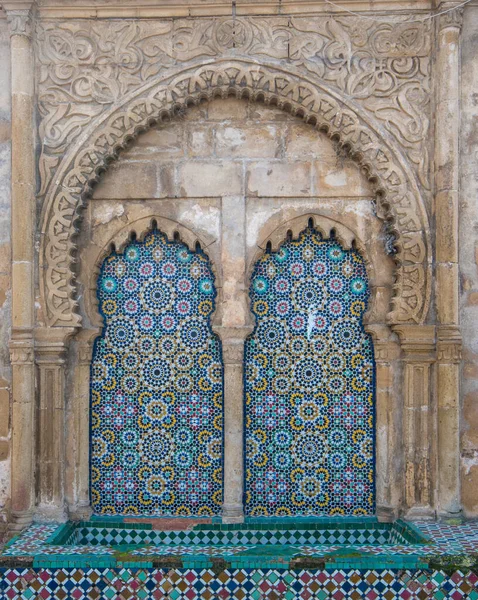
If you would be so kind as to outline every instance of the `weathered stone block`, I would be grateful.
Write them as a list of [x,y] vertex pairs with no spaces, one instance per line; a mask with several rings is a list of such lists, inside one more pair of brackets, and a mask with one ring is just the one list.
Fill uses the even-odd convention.
[[7,459],[9,455],[9,442],[6,440],[0,440],[0,461],[3,461]]
[[131,157],[138,157],[154,159],[157,155],[171,157],[182,156],[184,153],[184,129],[179,123],[174,126],[153,129],[139,136],[130,149],[123,155],[125,160]]
[[278,152],[278,147],[276,137],[276,128],[271,125],[260,127],[245,127],[220,125],[216,127],[215,135],[216,145],[216,155],[219,157],[275,157]]
[[324,133],[317,130],[313,127],[304,123],[288,125],[285,137],[285,155],[289,158],[312,158],[325,160],[329,164],[334,164],[337,159],[336,152],[330,139]]
[[213,129],[210,127],[204,127],[193,125],[195,126],[190,127],[187,134],[188,154],[191,157],[202,157],[211,156],[213,151]]
[[0,389],[0,437],[6,437],[9,435],[10,421],[10,394],[8,389]]
[[151,162],[134,162],[128,163],[121,160],[116,163],[112,164],[108,170],[103,176],[100,182],[94,191],[93,198],[101,198],[106,199],[121,198],[125,199],[134,198],[147,198],[156,197],[158,188],[157,165]]
[[320,160],[315,162],[315,187],[317,195],[336,196],[373,196],[373,191],[362,174],[357,164],[350,160],[336,161],[335,165],[328,161]]
[[271,162],[264,161],[260,162],[252,162],[247,165],[247,191],[248,195],[259,196],[308,196],[311,192],[311,164],[307,162],[297,162],[293,163],[287,162]]
[[200,161],[196,162],[187,162],[179,166],[178,171],[178,177],[179,195],[184,196],[218,196],[236,194],[240,194],[242,190],[242,164],[229,162],[209,162]]
[[227,100],[221,99],[215,99],[208,104],[208,119],[211,121],[234,121],[243,120],[247,118],[248,105],[247,101],[234,98],[228,98]]

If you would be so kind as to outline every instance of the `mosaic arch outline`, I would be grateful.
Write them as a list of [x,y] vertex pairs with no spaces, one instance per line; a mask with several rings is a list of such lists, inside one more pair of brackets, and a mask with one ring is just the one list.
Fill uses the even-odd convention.
[[95,513],[116,514],[203,516],[219,514],[222,503],[223,473],[223,367],[220,341],[212,331],[210,320],[215,308],[216,291],[213,273],[209,259],[199,248],[193,251],[180,241],[170,241],[156,227],[141,240],[131,241],[121,253],[113,252],[104,259],[98,278],[97,292],[100,310],[105,326],[101,337],[95,341],[91,371],[91,421],[90,480],[92,505]]
[[375,363],[371,336],[365,332],[362,321],[370,296],[365,261],[356,248],[345,249],[336,237],[325,238],[318,230],[308,227],[295,239],[284,241],[276,251],[265,252],[256,263],[251,277],[250,298],[252,311],[256,321],[253,333],[246,341],[244,382],[245,394],[245,513],[252,516],[323,515],[366,515],[375,513]]

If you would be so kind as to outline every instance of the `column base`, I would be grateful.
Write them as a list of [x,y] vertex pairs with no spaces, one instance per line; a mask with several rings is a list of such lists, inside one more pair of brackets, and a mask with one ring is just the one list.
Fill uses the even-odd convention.
[[462,509],[455,511],[445,511],[447,510],[438,511],[437,516],[440,520],[449,521],[457,521],[461,522],[464,518],[464,515]]
[[63,506],[47,505],[41,504],[36,507],[35,513],[35,520],[42,522],[65,522],[69,519],[65,507]]
[[394,522],[397,517],[397,511],[392,507],[386,506],[384,505],[380,506],[380,505],[376,507],[376,517],[379,522],[383,523],[387,523]]
[[93,513],[92,509],[90,505],[82,506],[73,507],[69,511],[69,519],[75,521],[88,521]]
[[6,534],[7,538],[13,537],[21,532],[29,526],[30,526],[33,520],[33,511],[15,511],[11,510],[10,515],[9,522],[8,522]]
[[404,515],[404,518],[408,520],[436,520],[436,515],[435,511],[432,507],[428,506],[414,506],[407,510]]
[[225,524],[244,523],[244,514],[242,505],[238,504],[223,504],[221,516],[222,516],[222,522]]

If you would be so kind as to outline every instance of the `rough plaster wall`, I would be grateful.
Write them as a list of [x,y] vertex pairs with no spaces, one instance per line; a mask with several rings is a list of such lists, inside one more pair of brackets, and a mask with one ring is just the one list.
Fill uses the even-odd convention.
[[1,528],[2,513],[9,494],[9,478],[10,462],[8,454],[8,446],[10,411],[10,389],[11,373],[9,364],[8,343],[10,335],[11,313],[11,283],[10,266],[11,256],[10,233],[10,191],[11,157],[10,60],[10,39],[7,29],[6,21],[0,21],[0,530]]
[[461,302],[461,313],[464,350],[462,422],[462,495],[465,512],[469,516],[478,516],[478,240],[478,51],[478,7],[468,7],[464,20],[462,50],[462,118],[461,141],[461,194],[460,217],[460,264],[462,289]]

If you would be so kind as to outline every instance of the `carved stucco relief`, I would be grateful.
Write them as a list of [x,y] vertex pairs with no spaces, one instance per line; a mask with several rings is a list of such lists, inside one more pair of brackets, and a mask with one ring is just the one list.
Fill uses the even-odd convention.
[[411,162],[424,190],[429,190],[428,155],[430,82],[430,22],[411,22],[402,17],[390,16],[390,23],[373,22],[352,17],[298,17],[191,19],[149,21],[145,20],[42,22],[37,25],[38,89],[41,118],[40,131],[42,150],[40,163],[41,193],[45,193],[55,170],[66,150],[93,118],[98,118],[134,90],[189,63],[220,57],[244,57],[274,62],[327,84],[348,99],[353,100],[382,124]]
[[378,207],[395,236],[397,271],[392,311],[389,318],[392,323],[422,323],[428,311],[430,291],[429,275],[431,256],[428,221],[422,198],[412,172],[403,157],[392,148],[385,131],[370,122],[365,111],[344,100],[343,95],[326,86],[273,65],[260,65],[258,61],[214,59],[210,63],[186,68],[169,77],[155,77],[152,82],[126,95],[121,105],[118,101],[83,129],[81,136],[77,134],[57,170],[44,202],[42,221],[41,267],[42,277],[41,282],[46,321],[50,325],[76,326],[81,321],[76,309],[71,253],[74,249],[75,221],[92,182],[98,179],[107,162],[130,139],[165,115],[169,117],[188,104],[217,95],[226,95],[232,91],[237,95],[263,99],[289,109],[317,127],[326,130],[329,136],[337,136],[341,143],[368,172],[377,189]]

